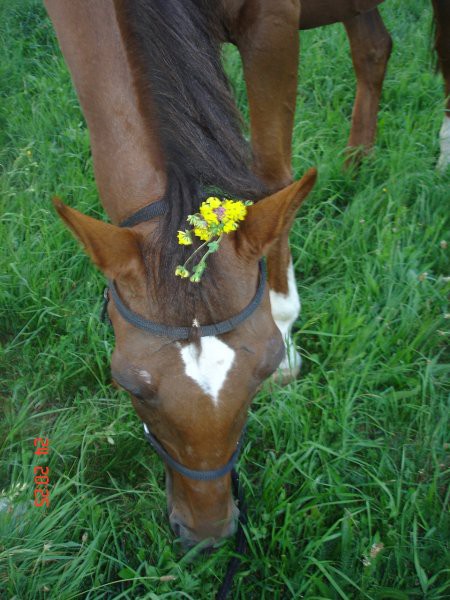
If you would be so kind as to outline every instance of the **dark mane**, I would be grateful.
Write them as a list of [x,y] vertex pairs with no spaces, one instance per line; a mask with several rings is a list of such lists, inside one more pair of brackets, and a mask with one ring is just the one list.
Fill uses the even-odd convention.
[[[160,225],[157,240],[153,240],[144,254],[153,255],[152,265],[156,264],[158,284],[173,293],[178,286],[181,293],[191,287],[204,288],[205,284],[194,286],[173,276],[174,265],[184,262],[186,250],[178,245],[176,239],[177,230],[185,227],[185,216],[197,211],[202,197],[209,191],[214,190],[224,196],[257,199],[264,195],[264,185],[251,171],[251,151],[242,134],[240,118],[221,64],[220,55],[220,33],[222,0],[115,0],[116,10],[136,77],[136,83],[142,99],[156,108],[157,121],[148,125],[157,131],[166,162],[167,184],[165,196],[170,208]],[[155,259],[155,252],[159,252],[159,261]]]

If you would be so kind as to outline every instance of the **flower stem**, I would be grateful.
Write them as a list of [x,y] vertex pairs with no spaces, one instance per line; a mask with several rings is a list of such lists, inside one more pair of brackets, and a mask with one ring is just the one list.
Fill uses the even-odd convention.
[[191,255],[190,255],[186,261],[183,266],[186,267],[187,264],[194,258],[197,253],[201,250],[208,244],[210,240],[203,242]]

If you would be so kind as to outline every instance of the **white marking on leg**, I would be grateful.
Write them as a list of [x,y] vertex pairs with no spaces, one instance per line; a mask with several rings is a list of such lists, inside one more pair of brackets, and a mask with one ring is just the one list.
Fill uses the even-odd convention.
[[217,404],[219,399],[219,394],[225,382],[228,373],[234,361],[235,355],[235,351],[222,341],[213,336],[200,337],[200,348],[194,344],[189,344],[183,347],[180,351],[185,367],[186,375],[193,379],[202,390],[212,398],[213,402]]
[[276,324],[280,330],[286,345],[286,354],[278,367],[284,371],[291,372],[294,377],[299,371],[301,364],[301,358],[294,345],[291,334],[292,327],[300,312],[301,304],[296,284],[292,258],[287,270],[288,290],[287,295],[270,290],[270,296],[272,315]]
[[450,164],[450,115],[445,115],[440,132],[439,139],[440,137],[440,156],[437,164],[437,168],[441,171],[444,171]]

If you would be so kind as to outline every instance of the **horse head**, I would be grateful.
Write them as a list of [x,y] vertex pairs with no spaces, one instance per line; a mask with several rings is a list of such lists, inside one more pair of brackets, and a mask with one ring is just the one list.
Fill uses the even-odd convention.
[[[162,285],[154,275],[153,263],[161,259],[161,251],[149,256],[146,250],[151,239],[157,236],[157,222],[153,220],[131,227],[123,228],[86,216],[55,199],[55,206],[62,219],[80,241],[94,263],[114,285],[119,302],[149,322],[190,329],[188,339],[158,335],[137,326],[125,318],[113,297],[107,309],[116,335],[111,367],[113,380],[130,394],[135,411],[166,453],[180,465],[194,471],[216,470],[227,464],[235,451],[245,424],[250,403],[260,384],[276,370],[285,353],[283,338],[272,317],[269,293],[266,286],[259,303],[246,318],[231,330],[219,335],[201,335],[201,326],[229,320],[250,304],[261,283],[260,260],[277,238],[289,231],[298,208],[313,186],[316,178],[316,169],[311,169],[302,179],[249,207],[247,216],[238,230],[225,237],[212,265],[214,276],[199,283],[180,281],[182,285],[196,290],[191,304],[189,295],[170,293],[170,285]],[[207,481],[185,476],[166,462],[166,482],[169,516],[173,530],[188,545],[207,539],[217,540],[233,533],[238,512],[232,497],[230,473]]]

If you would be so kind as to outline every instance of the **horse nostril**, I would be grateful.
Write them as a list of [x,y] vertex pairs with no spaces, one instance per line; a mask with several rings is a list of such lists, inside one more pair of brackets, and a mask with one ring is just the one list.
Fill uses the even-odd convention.
[[179,523],[171,520],[170,523],[173,531],[176,537],[180,537],[181,535],[181,527]]
[[199,542],[191,534],[188,528],[181,523],[175,518],[170,518],[170,523],[173,531],[175,535],[179,540],[183,548],[187,550],[194,546]]
[[170,525],[176,537],[181,539],[183,542],[187,539],[193,539],[189,529],[179,518],[179,517],[172,512],[169,516]]

